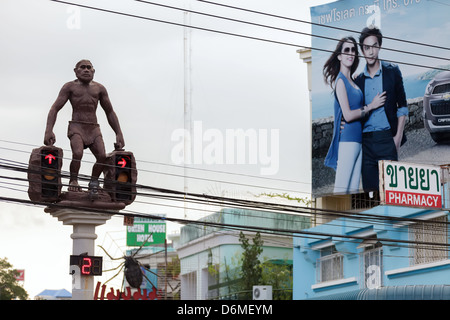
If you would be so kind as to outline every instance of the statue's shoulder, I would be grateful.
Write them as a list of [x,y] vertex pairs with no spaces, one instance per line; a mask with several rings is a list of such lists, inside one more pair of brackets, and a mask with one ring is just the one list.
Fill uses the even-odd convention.
[[63,85],[61,89],[61,93],[65,93],[68,94],[74,90],[74,88],[75,84],[76,86],[75,81],[71,81],[67,82]]
[[91,81],[91,85],[104,89],[106,88],[100,83],[95,81]]
[[63,88],[69,89],[73,89],[75,87],[79,85],[79,81],[77,80],[71,80],[73,81],[66,82],[63,86]]
[[95,81],[91,81],[90,85],[96,90],[100,93],[102,94],[107,93],[107,91],[105,87],[105,86],[100,83]]

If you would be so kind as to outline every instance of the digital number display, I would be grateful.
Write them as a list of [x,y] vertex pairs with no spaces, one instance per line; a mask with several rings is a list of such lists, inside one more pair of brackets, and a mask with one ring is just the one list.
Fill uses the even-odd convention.
[[71,255],[70,258],[70,265],[77,265],[80,269],[82,275],[90,276],[91,275],[102,275],[102,257],[94,256],[79,255],[77,256]]

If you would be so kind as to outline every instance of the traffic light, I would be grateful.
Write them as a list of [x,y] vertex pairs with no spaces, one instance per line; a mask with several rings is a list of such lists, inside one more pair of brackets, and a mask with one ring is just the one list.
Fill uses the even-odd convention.
[[61,193],[62,186],[61,181],[61,173],[63,153],[62,149],[54,146],[42,146],[44,147],[37,148],[32,151],[29,162],[28,175],[29,187],[28,192],[30,200],[34,201],[53,202],[57,201]]
[[112,201],[121,202],[125,203],[126,205],[130,204],[134,201],[136,194],[137,173],[135,159],[133,153],[126,151],[117,150],[107,155],[104,176],[105,174],[104,190],[108,192],[111,197]]
[[70,266],[74,265],[80,267],[80,275],[91,276],[102,276],[102,256],[75,255],[70,255]]

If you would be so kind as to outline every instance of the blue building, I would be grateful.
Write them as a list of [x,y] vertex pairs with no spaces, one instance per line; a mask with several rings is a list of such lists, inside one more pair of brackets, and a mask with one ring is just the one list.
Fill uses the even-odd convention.
[[293,262],[294,266],[293,299],[336,299],[355,300],[378,299],[388,300],[393,299],[450,299],[450,276],[448,211],[423,209],[383,205],[358,213],[349,213],[331,221],[306,230],[294,237]]
[[72,298],[72,294],[65,289],[60,289],[56,290],[46,289],[41,292],[37,295],[35,297],[36,300],[71,300]]

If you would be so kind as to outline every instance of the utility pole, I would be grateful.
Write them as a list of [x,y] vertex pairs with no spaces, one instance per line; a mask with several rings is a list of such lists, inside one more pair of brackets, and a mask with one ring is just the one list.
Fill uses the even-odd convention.
[[164,243],[165,249],[165,278],[165,300],[167,300],[167,277],[168,271],[167,254],[167,240],[166,238]]
[[[187,10],[184,14],[184,88],[184,134],[185,132],[184,141],[184,191],[186,195],[188,191],[188,183],[187,172],[188,174],[187,164],[191,164],[193,158],[192,149],[192,108],[191,101],[192,103],[191,95],[192,91],[191,86],[191,37],[190,18],[190,14]],[[187,203],[184,201],[184,217],[187,218]],[[189,4],[187,4],[188,8],[189,10]]]

